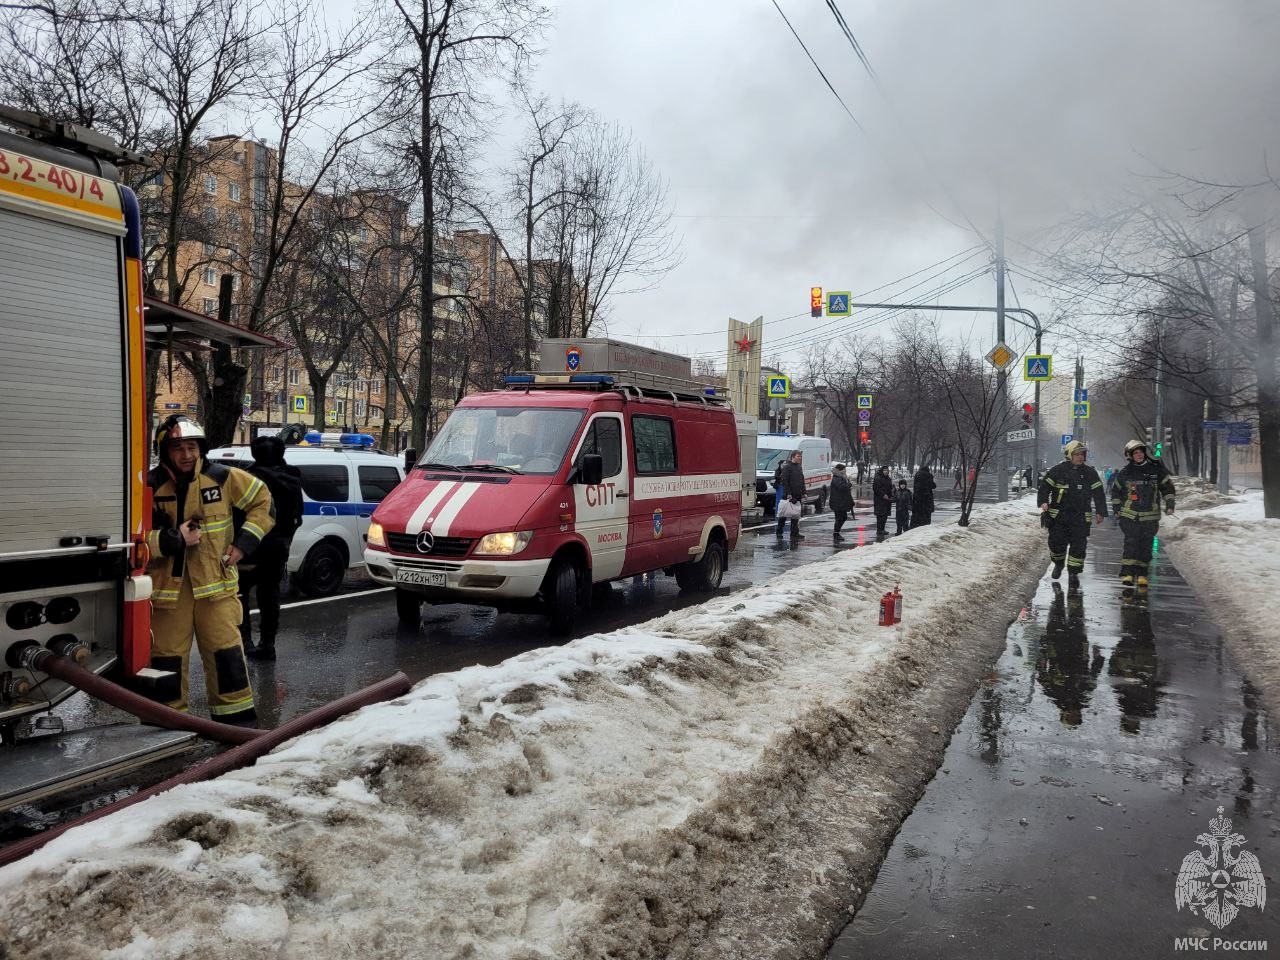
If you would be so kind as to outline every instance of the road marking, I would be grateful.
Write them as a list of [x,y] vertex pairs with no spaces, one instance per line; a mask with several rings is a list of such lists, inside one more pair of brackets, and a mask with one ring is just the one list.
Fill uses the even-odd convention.
[[[381,587],[361,591],[287,603],[281,605],[281,610],[310,605],[331,602],[336,600],[347,599],[379,593],[393,591],[395,587]],[[259,610],[255,608],[250,611],[250,615],[259,614]]]

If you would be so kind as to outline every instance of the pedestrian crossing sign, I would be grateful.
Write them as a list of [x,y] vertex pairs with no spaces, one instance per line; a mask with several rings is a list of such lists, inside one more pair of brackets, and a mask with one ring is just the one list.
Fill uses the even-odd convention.
[[844,291],[842,292],[828,292],[827,297],[827,308],[826,312],[828,316],[851,316],[851,310],[850,304],[851,296],[851,291]]
[[1047,381],[1052,379],[1052,355],[1027,355],[1024,359],[1024,381]]
[[783,375],[777,375],[768,377],[768,396],[774,398],[784,398],[789,397],[790,393],[789,378]]
[[292,398],[293,404],[292,408],[294,412],[305,413],[308,411],[308,398],[304,395],[294,395]]
[[1073,404],[1073,418],[1078,419],[1088,419],[1090,415],[1090,402],[1087,401],[1083,402],[1077,402]]

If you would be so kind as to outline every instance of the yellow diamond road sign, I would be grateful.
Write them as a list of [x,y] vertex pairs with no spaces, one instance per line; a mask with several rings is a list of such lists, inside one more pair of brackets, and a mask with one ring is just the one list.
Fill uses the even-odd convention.
[[991,364],[999,369],[1004,370],[1010,366],[1016,358],[1015,352],[1004,342],[999,342],[985,357]]

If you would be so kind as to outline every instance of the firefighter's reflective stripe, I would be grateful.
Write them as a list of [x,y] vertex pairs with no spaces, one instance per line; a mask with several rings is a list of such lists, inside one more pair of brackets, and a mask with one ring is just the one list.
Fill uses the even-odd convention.
[[211,520],[206,522],[203,526],[204,532],[207,534],[219,533],[230,529],[232,525],[232,521],[230,517],[217,520]]
[[239,713],[254,707],[254,697],[250,695],[234,702],[225,704],[210,705],[210,712],[212,716],[220,716]]
[[211,582],[192,589],[193,599],[204,599],[224,592],[231,593],[238,592],[238,577]]
[[249,520],[245,520],[240,531],[250,533],[260,541],[264,538],[265,532],[261,527]]
[[176,602],[180,594],[180,589],[158,589],[153,589],[151,600],[163,603],[171,603]]
[[254,476],[247,489],[244,493],[234,504],[237,509],[246,510],[258,494],[263,488],[263,482]]
[[1136,511],[1126,506],[1118,509],[1118,515],[1123,518],[1142,521],[1160,520],[1160,510]]

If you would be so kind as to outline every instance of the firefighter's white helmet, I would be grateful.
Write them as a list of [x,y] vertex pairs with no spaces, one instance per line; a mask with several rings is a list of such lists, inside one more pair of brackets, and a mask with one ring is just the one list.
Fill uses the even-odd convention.
[[1069,459],[1074,453],[1078,452],[1087,453],[1087,447],[1081,440],[1071,440],[1063,448],[1063,454],[1065,459]]
[[1141,448],[1145,453],[1149,453],[1146,442],[1138,439],[1133,439],[1126,443],[1124,449],[1124,454],[1127,459],[1132,459],[1133,452]]
[[182,414],[176,414],[169,417],[157,427],[154,438],[154,453],[163,460],[169,441],[192,439],[197,440],[202,454],[207,454],[208,442],[203,428],[195,421]]

